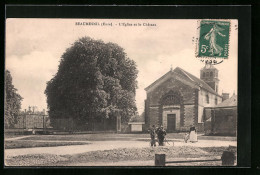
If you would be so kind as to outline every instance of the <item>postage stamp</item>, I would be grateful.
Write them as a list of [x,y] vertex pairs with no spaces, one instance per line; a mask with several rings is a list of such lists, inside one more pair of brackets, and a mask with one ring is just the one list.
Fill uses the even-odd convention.
[[227,59],[229,54],[229,46],[230,26],[230,21],[206,20],[201,20],[199,26],[200,30],[199,35],[199,40],[197,48],[198,48],[197,53],[197,57],[205,57],[222,58]]

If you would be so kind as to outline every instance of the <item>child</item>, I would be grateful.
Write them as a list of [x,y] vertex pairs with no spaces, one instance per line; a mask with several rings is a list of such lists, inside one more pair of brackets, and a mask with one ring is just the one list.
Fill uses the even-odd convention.
[[156,145],[155,136],[156,132],[155,134],[156,129],[154,124],[150,130],[149,130],[151,138],[151,140],[150,145],[155,147]]
[[187,142],[189,138],[189,133],[186,133],[184,137],[185,144],[186,142],[187,144]]

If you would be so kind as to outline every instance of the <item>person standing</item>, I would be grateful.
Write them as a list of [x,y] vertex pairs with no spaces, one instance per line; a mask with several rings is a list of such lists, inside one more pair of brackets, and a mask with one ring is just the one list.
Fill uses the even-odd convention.
[[189,135],[190,137],[189,133],[186,133],[184,137],[184,141],[186,144],[189,139]]
[[159,146],[164,146],[164,140],[166,135],[166,131],[164,130],[163,126],[162,126],[158,128],[157,133],[158,138]]
[[197,134],[195,126],[191,126],[190,129],[190,142],[192,142],[193,143],[198,141],[197,138]]
[[156,129],[154,124],[151,129],[150,127],[150,131],[149,129],[151,140],[150,144],[153,148],[153,145],[155,148],[156,144],[155,137],[156,133]]

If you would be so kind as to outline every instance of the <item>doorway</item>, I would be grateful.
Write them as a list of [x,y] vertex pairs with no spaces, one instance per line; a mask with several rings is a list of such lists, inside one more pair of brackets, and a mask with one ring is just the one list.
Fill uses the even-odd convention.
[[176,130],[176,114],[167,114],[167,130],[168,132],[172,132]]

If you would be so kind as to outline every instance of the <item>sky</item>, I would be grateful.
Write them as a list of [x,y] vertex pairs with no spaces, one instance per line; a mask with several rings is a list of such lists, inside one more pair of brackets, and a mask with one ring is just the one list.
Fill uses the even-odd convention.
[[[137,63],[138,75],[138,86],[136,94],[136,104],[140,115],[144,110],[144,101],[146,98],[146,93],[144,89],[166,73],[172,68],[179,67],[198,77],[200,76],[200,69],[205,65],[195,56],[196,44],[193,39],[198,37],[199,29],[199,25],[198,20],[189,20],[161,19],[157,20],[151,19],[86,19],[31,19],[27,18],[19,19],[10,18],[6,20],[6,50],[5,67],[10,71],[13,78],[13,84],[18,89],[18,93],[23,97],[22,105],[22,109],[26,109],[30,106],[37,106],[38,110],[47,109],[46,97],[44,93],[46,87],[46,83],[56,74],[61,56],[75,41],[82,37],[87,36],[96,39],[100,39],[107,43],[108,42],[116,43],[125,49],[126,55]],[[214,66],[219,70],[219,94],[223,92],[232,94],[237,92],[237,74],[238,30],[235,26],[237,25],[237,20],[231,20],[229,51],[229,57],[220,64]],[[100,24],[98,25],[76,25],[77,22],[92,22]],[[113,25],[102,25],[104,23]]]

